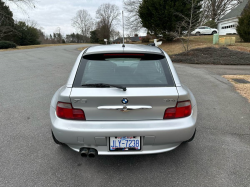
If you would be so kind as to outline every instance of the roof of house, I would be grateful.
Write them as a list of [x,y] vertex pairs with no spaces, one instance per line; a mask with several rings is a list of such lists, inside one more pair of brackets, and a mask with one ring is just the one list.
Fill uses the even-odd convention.
[[140,38],[138,37],[130,37],[129,39],[134,42],[140,41]]
[[243,2],[236,7],[237,8],[232,9],[229,13],[222,17],[219,21],[220,22],[224,20],[237,17],[241,16],[242,13],[245,8],[249,2],[249,0],[243,0]]
[[123,42],[123,38],[119,37],[119,38],[116,39],[112,42]]

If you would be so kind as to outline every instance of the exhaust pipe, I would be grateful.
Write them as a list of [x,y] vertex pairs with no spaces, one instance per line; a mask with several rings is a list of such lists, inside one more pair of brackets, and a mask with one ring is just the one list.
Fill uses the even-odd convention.
[[81,148],[80,151],[81,156],[83,157],[87,157],[89,152],[89,149],[85,148]]
[[98,154],[96,150],[92,148],[90,149],[89,150],[88,156],[91,158],[93,158]]

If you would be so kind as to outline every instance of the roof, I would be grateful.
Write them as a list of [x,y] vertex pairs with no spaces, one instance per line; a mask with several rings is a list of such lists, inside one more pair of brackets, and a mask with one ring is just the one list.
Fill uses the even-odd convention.
[[224,20],[237,17],[241,16],[242,13],[245,8],[249,2],[249,0],[243,0],[243,2],[236,7],[237,8],[232,9],[229,13],[222,17],[219,21],[220,22]]
[[123,38],[119,37],[119,38],[116,39],[112,42],[123,42]]
[[105,45],[95,46],[88,48],[86,54],[106,53],[111,53],[109,52],[116,53],[128,53],[126,52],[133,53],[155,53],[162,54],[162,52],[159,48],[152,46],[143,45],[129,44],[125,44],[125,47],[122,47],[122,44],[113,44],[111,45]]
[[140,38],[138,37],[129,37],[130,40],[134,42],[140,41]]

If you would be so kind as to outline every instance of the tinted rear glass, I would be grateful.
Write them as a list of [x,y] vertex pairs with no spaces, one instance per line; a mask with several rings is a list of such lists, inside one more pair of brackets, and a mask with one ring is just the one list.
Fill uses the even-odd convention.
[[95,84],[100,83],[120,85],[128,87],[171,87],[175,86],[173,80],[168,64],[165,58],[154,60],[147,60],[142,58],[134,57],[122,57],[114,58],[107,57],[105,58],[96,60],[90,59],[82,59],[76,75],[73,87],[80,87],[84,84]]

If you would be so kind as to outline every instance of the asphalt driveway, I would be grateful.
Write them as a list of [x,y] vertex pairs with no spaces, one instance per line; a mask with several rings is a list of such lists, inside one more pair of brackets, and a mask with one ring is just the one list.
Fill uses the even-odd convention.
[[93,159],[89,158],[83,158],[77,153],[64,146],[58,146],[51,140],[49,110],[50,100],[57,89],[66,83],[69,74],[79,51],[75,50],[80,46],[70,45],[35,49],[0,52],[0,166],[0,186],[127,186],[181,186],[185,187],[204,186],[235,186],[250,187],[250,105],[247,100],[238,94],[230,83],[219,75],[226,74],[250,74],[250,66],[208,66],[175,64],[177,71],[182,82],[190,88],[196,97],[198,105],[198,125],[196,138],[193,142],[179,147],[171,152],[157,155],[133,156],[99,156]]

